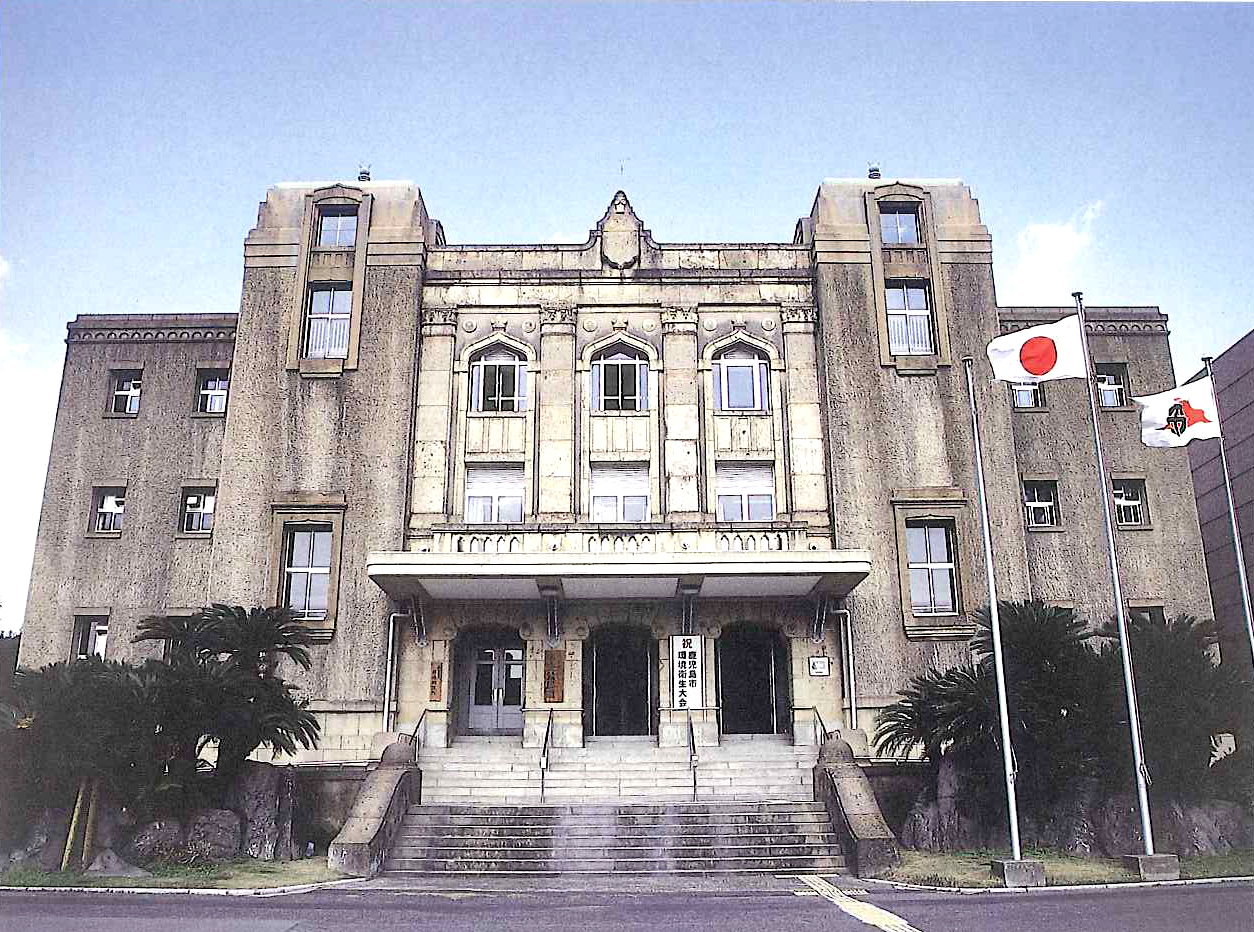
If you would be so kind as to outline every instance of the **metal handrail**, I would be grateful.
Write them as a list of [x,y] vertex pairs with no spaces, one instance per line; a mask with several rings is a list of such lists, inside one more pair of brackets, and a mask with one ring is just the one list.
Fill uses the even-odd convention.
[[816,736],[820,739],[818,743],[820,747],[834,734],[827,728],[819,710],[815,705],[810,707],[793,707],[794,717],[796,712],[803,711],[810,711],[814,713],[814,718],[813,725],[815,726]]
[[415,759],[417,759],[418,752],[420,749],[420,741],[419,734],[426,714],[428,710],[424,708],[411,734],[401,736],[401,739],[415,746]]
[[548,711],[546,728],[541,750],[539,762],[540,780],[540,801],[543,802],[545,794],[545,777],[548,764],[548,753],[550,745],[553,720],[553,711],[550,707]]
[[693,794],[694,801],[698,798],[698,787],[697,772],[698,756],[695,739],[695,732],[692,718],[691,709],[686,709],[689,752],[689,761],[692,774]]

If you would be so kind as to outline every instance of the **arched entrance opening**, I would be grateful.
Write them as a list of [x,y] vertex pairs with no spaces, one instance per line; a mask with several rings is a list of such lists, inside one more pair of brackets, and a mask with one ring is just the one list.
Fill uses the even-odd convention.
[[454,719],[458,733],[473,735],[522,735],[525,680],[524,644],[517,630],[499,626],[485,626],[460,633],[454,645]]
[[583,646],[583,699],[585,736],[617,736],[652,735],[657,733],[657,687],[658,647],[648,628],[617,625],[605,625],[593,628]]
[[721,731],[725,734],[774,734],[787,732],[790,724],[790,672],[785,641],[778,630],[749,623],[738,623],[726,626],[716,642],[716,659],[721,712]]

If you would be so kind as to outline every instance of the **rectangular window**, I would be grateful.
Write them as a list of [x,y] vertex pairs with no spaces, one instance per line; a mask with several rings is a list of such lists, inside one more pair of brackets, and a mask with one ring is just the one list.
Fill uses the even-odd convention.
[[609,412],[622,411],[642,411],[647,409],[647,380],[648,366],[646,362],[635,360],[605,359],[593,361],[592,368],[594,410]]
[[1116,479],[1112,482],[1114,499],[1116,524],[1121,527],[1144,527],[1149,525],[1149,515],[1146,498],[1146,485],[1144,480],[1136,479]]
[[519,523],[523,520],[524,487],[525,479],[524,468],[520,465],[467,465],[466,470],[466,493],[465,522],[474,524]]
[[351,247],[355,245],[358,217],[356,208],[325,208],[319,211],[319,226],[318,247]]
[[1099,363],[1094,366],[1099,405],[1104,408],[1121,408],[1128,405],[1128,368],[1126,364],[1116,363]]
[[591,474],[592,521],[608,523],[627,522],[642,522],[648,520],[650,483],[648,464],[593,464]]
[[718,506],[718,521],[765,521],[775,519],[774,483],[773,466],[769,464],[721,464],[716,464],[716,483]]
[[1011,386],[1013,406],[1017,408],[1045,408],[1045,391],[1043,385],[1027,383],[1016,383]]
[[352,309],[352,289],[346,284],[312,286],[310,290],[305,329],[304,357],[309,359],[342,358],[347,357]]
[[948,615],[957,613],[957,598],[955,552],[955,529],[952,520],[930,519],[906,520],[907,564],[912,611],[916,615]]
[[183,489],[180,526],[183,533],[194,534],[209,534],[213,527],[216,502],[216,492],[212,489]]
[[885,290],[890,349],[891,355],[935,355],[934,331],[926,286],[920,283],[910,283],[890,282]]
[[327,616],[332,542],[332,526],[328,524],[285,525],[284,532],[284,578],[283,603],[298,619],[323,619]]
[[121,488],[102,488],[94,490],[92,530],[99,533],[114,533],[121,532],[124,518],[126,490]]
[[116,370],[111,373],[111,393],[110,412],[116,414],[137,414],[140,409],[140,402],[142,379],[142,370]]
[[1027,528],[1052,528],[1060,526],[1057,486],[1056,480],[1025,480],[1023,484],[1024,504]]
[[202,369],[197,371],[197,389],[196,412],[201,413],[209,413],[214,414],[225,413],[226,409],[229,383],[229,371],[224,369]]
[[721,411],[759,411],[764,412],[770,410],[769,387],[769,363],[764,359],[746,354],[725,354],[712,366],[712,371],[716,408]]
[[501,359],[483,359],[472,364],[472,409],[477,412],[521,412],[526,410],[525,397],[526,365],[511,356]]
[[901,204],[881,204],[880,209],[881,233],[883,245],[917,245],[919,241],[916,209],[912,206]]
[[93,657],[104,658],[106,653],[109,624],[109,616],[75,616],[72,649],[72,658],[81,660]]

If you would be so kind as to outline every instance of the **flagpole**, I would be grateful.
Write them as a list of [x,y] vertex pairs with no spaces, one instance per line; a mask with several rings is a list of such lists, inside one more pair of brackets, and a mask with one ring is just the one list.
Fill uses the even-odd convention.
[[1219,393],[1214,381],[1212,369],[1212,357],[1203,357],[1214,397],[1216,413],[1216,423],[1219,433],[1219,447],[1233,539],[1247,633],[1250,643],[1252,661],[1254,661],[1254,611],[1252,611],[1249,587],[1231,483],[1229,468],[1226,455],[1218,397]]
[[977,485],[980,503],[981,521],[990,614],[999,721],[1012,853],[1014,861],[1022,860],[1019,830],[1017,801],[1007,702],[998,601],[995,578],[985,479],[983,466],[982,444],[972,376],[972,357],[964,357],[963,361],[966,373],[974,446]]
[[1131,739],[1141,824],[1146,855],[1155,855],[1147,787],[1147,774],[1141,738],[1138,703],[1135,688],[1125,609],[1116,553],[1110,489],[1100,437],[1096,399],[1093,384],[1093,372],[1087,340],[1082,292],[1078,291],[1071,294],[1075,300],[1081,333],[1081,343],[1096,459],[1108,550],[1108,558],[1112,581],[1127,708],[1129,714]]

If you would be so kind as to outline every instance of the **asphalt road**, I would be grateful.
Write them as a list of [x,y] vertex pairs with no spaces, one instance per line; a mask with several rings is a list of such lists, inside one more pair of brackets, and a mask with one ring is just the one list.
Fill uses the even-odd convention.
[[740,895],[700,893],[554,893],[488,894],[358,891],[325,891],[267,898],[213,896],[62,893],[0,893],[1,932],[48,932],[66,930],[101,932],[275,932],[329,930],[439,930],[445,932],[572,930],[583,932],[667,932],[674,930],[716,930],[720,932],[760,932],[767,929],[851,932],[879,929],[889,932],[1020,932],[1254,932],[1254,884],[1234,884],[1071,892],[1003,893],[972,895],[877,890],[862,894],[794,895],[789,889]]

